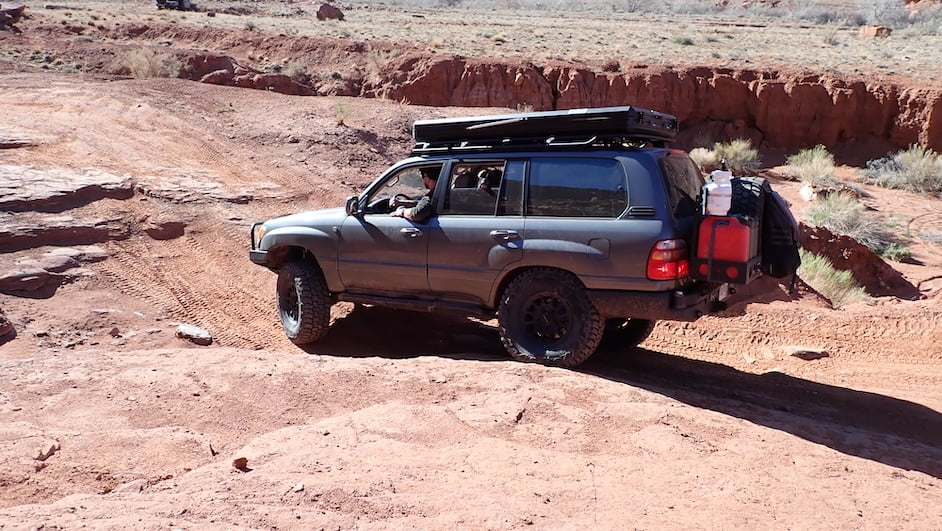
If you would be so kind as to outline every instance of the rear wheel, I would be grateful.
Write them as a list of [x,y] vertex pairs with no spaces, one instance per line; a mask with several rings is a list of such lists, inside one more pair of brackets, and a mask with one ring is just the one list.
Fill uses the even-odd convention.
[[297,345],[305,345],[319,341],[326,335],[329,324],[330,299],[325,280],[320,270],[312,264],[296,261],[285,264],[278,272],[276,295],[280,320],[288,338]]
[[522,273],[508,285],[501,298],[498,312],[499,330],[503,345],[512,357],[520,361],[535,362],[553,366],[574,367],[585,361],[594,353],[602,336],[603,322],[594,306],[588,298],[582,285],[574,276],[565,272],[551,269],[534,269]]
[[653,331],[655,327],[656,321],[641,319],[626,318],[624,319],[610,319],[606,321],[604,333],[602,341],[605,347],[616,348],[632,348],[637,346],[643,342]]

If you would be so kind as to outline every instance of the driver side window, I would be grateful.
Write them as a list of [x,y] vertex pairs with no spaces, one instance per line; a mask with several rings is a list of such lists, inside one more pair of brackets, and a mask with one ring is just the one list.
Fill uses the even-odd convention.
[[410,167],[395,173],[381,183],[373,192],[367,200],[367,214],[376,213],[386,214],[390,212],[389,200],[398,195],[400,198],[417,199],[424,195],[427,190],[424,185],[419,167]]

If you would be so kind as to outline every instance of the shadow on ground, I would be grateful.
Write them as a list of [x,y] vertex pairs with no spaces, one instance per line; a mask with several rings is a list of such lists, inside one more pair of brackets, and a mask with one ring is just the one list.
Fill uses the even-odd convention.
[[[942,414],[922,405],[888,396],[819,383],[776,372],[764,374],[746,373],[724,365],[643,349],[627,349],[623,353],[601,348],[599,353],[578,369],[582,373],[645,389],[696,407],[715,411],[785,432],[843,453],[875,461],[901,469],[919,471],[942,479]],[[348,315],[335,321],[326,340],[306,349],[310,353],[348,357],[381,357],[399,359],[427,356],[484,361],[507,361],[508,356],[493,325],[471,319],[444,314],[421,313],[360,306]]]
[[581,367],[582,372],[662,394],[695,407],[712,410],[764,426],[783,431],[843,453],[871,460],[902,469],[919,471],[942,479],[942,413],[920,404],[884,395],[814,382],[776,372],[761,374],[746,373],[724,365],[641,349],[625,352],[623,356],[600,356]]

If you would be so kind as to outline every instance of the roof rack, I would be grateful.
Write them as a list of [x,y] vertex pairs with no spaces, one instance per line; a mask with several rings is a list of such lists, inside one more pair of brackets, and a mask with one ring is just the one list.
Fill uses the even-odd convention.
[[459,151],[478,151],[494,149],[572,149],[599,148],[643,144],[662,145],[676,137],[679,122],[674,116],[642,108],[625,106],[602,108],[582,109],[443,119],[419,120],[413,123],[413,135],[416,141],[413,153],[425,153]]

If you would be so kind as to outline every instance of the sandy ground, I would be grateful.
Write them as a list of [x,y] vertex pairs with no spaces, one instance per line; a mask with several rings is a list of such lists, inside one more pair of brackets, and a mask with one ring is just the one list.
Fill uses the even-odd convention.
[[[274,275],[247,259],[248,228],[253,221],[306,208],[338,205],[408,149],[411,120],[487,110],[418,108],[390,102],[296,97],[171,80],[113,81],[45,73],[0,74],[0,205],[0,230],[10,235],[0,259],[4,276],[42,262],[66,244],[77,252],[44,291],[0,293],[0,308],[15,328],[0,348],[0,528],[474,528],[716,529],[720,528],[939,529],[942,508],[942,248],[914,245],[915,264],[894,264],[924,295],[914,302],[887,297],[836,312],[808,291],[793,301],[774,285],[762,297],[743,293],[731,311],[690,324],[661,323],[640,350],[602,353],[577,371],[511,362],[500,346],[493,322],[337,305],[329,338],[305,352],[284,339],[273,306]],[[942,230],[942,201],[875,189],[867,205],[902,221],[910,232]],[[175,336],[180,322],[202,327],[215,338],[208,347]],[[64,235],[48,228],[66,225],[90,227],[85,233]],[[793,355],[798,350],[827,354],[815,360]],[[79,194],[74,182],[92,182]]]

